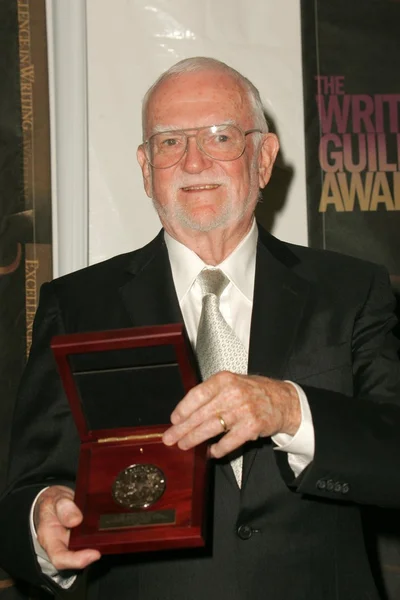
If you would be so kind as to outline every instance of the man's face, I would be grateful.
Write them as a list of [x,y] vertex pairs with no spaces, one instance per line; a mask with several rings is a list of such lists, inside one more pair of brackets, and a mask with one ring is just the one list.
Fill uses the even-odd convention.
[[[248,229],[258,197],[259,187],[266,185],[278,147],[276,139],[272,134],[265,135],[261,144],[254,143],[254,133],[246,136],[246,149],[240,158],[230,161],[214,160],[200,151],[193,136],[189,138],[186,153],[176,165],[163,169],[152,168],[146,160],[143,148],[139,147],[138,158],[142,168],[146,192],[152,199],[166,230],[178,239],[182,230],[210,231],[217,228],[231,230],[237,228]],[[151,98],[148,107],[146,130],[146,138],[156,131],[165,131],[176,128],[183,130],[227,123],[239,125],[243,131],[255,127],[247,96],[241,86],[229,75],[214,71],[201,71],[170,78],[160,85]]]

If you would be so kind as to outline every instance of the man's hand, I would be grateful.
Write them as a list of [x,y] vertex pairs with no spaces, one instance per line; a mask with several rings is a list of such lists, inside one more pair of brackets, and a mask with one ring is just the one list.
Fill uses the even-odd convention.
[[296,434],[301,422],[301,414],[300,403],[296,389],[291,384],[259,376],[240,375],[224,371],[214,375],[191,390],[177,406],[171,416],[172,426],[164,433],[163,440],[166,445],[177,444],[183,450],[189,449],[224,432],[223,421],[226,425],[227,433],[219,441],[211,446],[210,453],[213,458],[220,458],[231,452],[250,440],[255,440],[259,437],[270,436],[280,433]]
[[93,562],[99,559],[101,555],[97,550],[87,549],[79,551],[68,551],[70,529],[80,524],[83,518],[81,512],[74,502],[74,493],[70,488],[56,485],[48,488],[38,497],[34,511],[34,523],[39,544],[44,548],[52,565],[58,570],[75,569],[83,569]]

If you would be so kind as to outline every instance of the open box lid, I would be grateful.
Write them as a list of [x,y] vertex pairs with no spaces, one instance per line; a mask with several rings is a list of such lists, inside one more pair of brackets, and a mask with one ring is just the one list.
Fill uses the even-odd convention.
[[89,442],[111,435],[127,435],[133,428],[169,424],[171,412],[188,391],[199,382],[197,364],[183,323],[61,335],[53,337],[51,345],[76,425],[82,442]]

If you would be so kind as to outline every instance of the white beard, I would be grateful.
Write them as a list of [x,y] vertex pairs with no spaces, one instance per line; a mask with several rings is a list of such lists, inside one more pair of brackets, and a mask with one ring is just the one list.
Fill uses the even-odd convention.
[[[248,195],[242,205],[238,207],[234,207],[232,199],[232,194],[228,193],[227,197],[221,210],[215,217],[204,222],[199,218],[193,218],[183,205],[177,201],[177,194],[179,189],[191,183],[184,183],[180,182],[175,185],[175,194],[173,204],[168,207],[162,206],[155,195],[153,184],[151,189],[153,205],[159,216],[161,221],[167,223],[173,221],[177,222],[186,229],[202,232],[208,232],[218,228],[223,227],[233,220],[238,221],[242,219],[253,200],[255,195],[259,198],[261,195],[258,184],[258,171],[257,167],[258,157],[258,153],[255,152],[250,169],[250,187]],[[223,180],[218,182],[222,184],[230,182],[230,178],[228,177]]]

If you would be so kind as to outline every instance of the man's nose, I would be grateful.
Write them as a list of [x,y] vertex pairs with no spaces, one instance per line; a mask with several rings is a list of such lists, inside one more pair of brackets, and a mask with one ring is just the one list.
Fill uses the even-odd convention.
[[212,159],[202,152],[199,148],[196,141],[195,136],[188,137],[186,150],[182,160],[183,162],[183,169],[188,172],[193,173],[199,173],[208,168],[212,166]]

